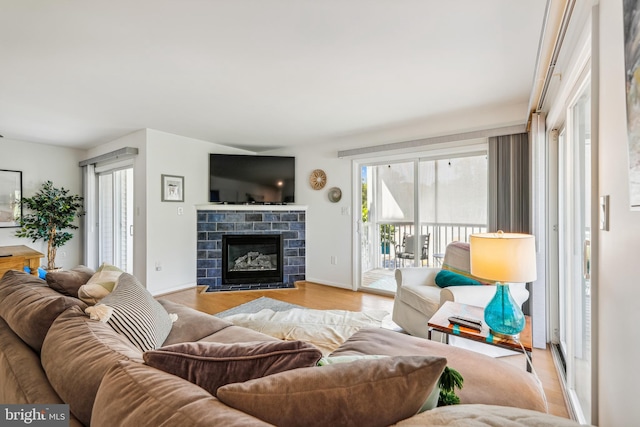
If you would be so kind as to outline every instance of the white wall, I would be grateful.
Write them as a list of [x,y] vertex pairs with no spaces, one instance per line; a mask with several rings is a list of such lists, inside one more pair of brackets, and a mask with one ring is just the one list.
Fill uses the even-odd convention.
[[[350,208],[352,194],[351,161],[337,158],[337,149],[324,144],[268,153],[275,155],[294,155],[296,159],[296,178],[295,203],[308,206],[306,217],[306,280],[322,284],[352,289],[352,268],[353,250],[352,246],[353,220],[353,212],[349,211],[349,215],[342,215],[342,208]],[[323,189],[315,190],[310,186],[309,179],[311,172],[316,169],[321,169],[327,174],[327,183]],[[336,203],[329,202],[328,190],[333,187],[339,187],[342,192],[342,199]],[[336,256],[337,264],[331,264],[331,256]]]
[[[27,142],[4,138],[0,140],[0,169],[15,170],[22,171],[23,197],[31,197],[41,188],[42,183],[48,180],[52,181],[56,187],[63,187],[69,190],[71,194],[81,195],[81,170],[77,163],[83,158],[85,151]],[[81,263],[82,255],[82,229],[68,231],[74,234],[73,238],[62,247],[58,249],[56,260],[57,265],[64,268],[72,268]],[[15,237],[16,228],[0,228],[0,245],[25,245],[45,254],[41,264],[46,265],[46,243],[42,241],[33,242],[29,239]],[[75,223],[81,226],[81,220]]]
[[599,187],[600,195],[610,195],[610,231],[600,231],[598,308],[599,318],[596,326],[599,331],[598,349],[599,353],[598,372],[599,426],[635,426],[640,418],[640,409],[634,389],[640,382],[640,371],[636,369],[640,355],[640,343],[637,336],[640,268],[640,212],[631,212],[629,206],[627,166],[628,162],[627,147],[623,42],[622,0],[600,0],[600,114]]
[[[146,263],[147,287],[154,294],[164,293],[196,285],[196,246],[197,242],[195,205],[208,203],[209,179],[209,153],[230,153],[239,154],[247,152],[212,143],[154,130],[147,129],[147,225],[147,246]],[[184,203],[161,201],[161,174],[184,176]],[[178,216],[177,207],[184,207],[184,214]],[[161,271],[156,271],[156,265],[160,265]]]

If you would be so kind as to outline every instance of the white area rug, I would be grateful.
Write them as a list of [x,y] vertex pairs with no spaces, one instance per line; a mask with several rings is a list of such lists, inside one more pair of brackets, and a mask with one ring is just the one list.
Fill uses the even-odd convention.
[[255,313],[240,313],[222,317],[236,325],[246,327],[277,338],[290,341],[299,340],[314,344],[326,355],[331,353],[353,334],[363,327],[383,327],[393,328],[389,313],[383,310],[372,310],[361,312],[354,312],[342,310],[319,310],[300,308],[294,308],[283,311],[275,311],[271,309],[263,309]]

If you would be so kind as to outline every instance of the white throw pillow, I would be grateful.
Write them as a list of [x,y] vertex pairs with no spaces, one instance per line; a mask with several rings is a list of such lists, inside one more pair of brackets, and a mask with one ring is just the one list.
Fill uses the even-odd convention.
[[102,299],[111,293],[114,289],[116,282],[123,271],[117,267],[107,263],[103,263],[87,282],[78,289],[78,297],[84,302],[89,305],[95,305]]

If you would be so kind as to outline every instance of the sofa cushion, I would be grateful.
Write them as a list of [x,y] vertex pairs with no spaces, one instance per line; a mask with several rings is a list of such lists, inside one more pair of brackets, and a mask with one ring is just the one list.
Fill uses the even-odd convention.
[[230,344],[203,342],[177,344],[144,353],[143,357],[146,364],[178,376],[196,384],[208,391],[215,396],[219,387],[226,384],[245,381],[288,370],[298,368],[315,366],[316,362],[323,356],[320,350],[310,344],[300,341],[266,341],[264,342],[242,342]]
[[173,317],[153,297],[134,276],[127,273],[123,273],[118,277],[114,291],[102,299],[98,305],[87,308],[86,312],[90,314],[92,319],[108,323],[116,331],[129,339],[131,343],[142,351],[146,351],[160,347],[171,331],[173,320],[177,318],[174,313]]
[[564,427],[578,427],[582,425],[575,421],[541,412],[524,409],[492,405],[472,404],[456,405],[440,407],[400,422],[394,426],[401,427],[430,426],[463,426],[486,427],[504,426],[515,427],[539,427],[543,426]]
[[78,292],[79,288],[87,283],[91,277],[95,274],[94,270],[83,265],[80,265],[70,270],[51,271],[46,274],[46,281],[48,286],[62,294],[78,298]]
[[42,346],[41,362],[52,386],[57,393],[70,407],[70,411],[85,425],[90,425],[92,408],[98,388],[105,373],[120,360],[132,360],[142,364],[142,353],[123,336],[114,331],[111,327],[104,323],[92,320],[78,307],[72,307],[60,315],[51,326]]
[[444,269],[437,273],[435,280],[435,283],[441,288],[452,286],[475,286],[482,285],[482,283],[470,277],[463,275]]
[[547,408],[544,392],[534,376],[527,372],[523,366],[515,366],[498,359],[468,350],[384,329],[365,328],[357,332],[344,343],[330,356],[342,356],[367,354],[394,355],[432,355],[446,358],[448,366],[460,372],[464,379],[464,388],[455,391],[463,403],[476,403],[524,408],[545,412]]
[[0,315],[17,335],[36,352],[40,351],[45,337],[52,323],[60,314],[70,307],[78,306],[84,309],[86,305],[78,299],[62,295],[49,287],[44,280],[24,272],[12,270],[6,273],[0,281]]
[[171,331],[163,344],[165,346],[178,343],[198,341],[231,326],[230,322],[214,316],[166,299],[158,299],[157,301],[163,306],[168,313],[173,313],[177,315],[177,319],[172,326]]
[[122,361],[113,366],[104,377],[97,394],[91,421],[91,427],[134,426],[184,427],[235,426],[265,426],[269,424],[226,405],[201,388],[187,381],[149,366],[132,362]]
[[49,383],[40,363],[40,357],[18,337],[9,327],[4,320],[0,318],[0,363],[0,378],[2,378],[2,385],[0,389],[0,402],[19,404],[59,404],[63,403]]
[[416,414],[432,391],[447,362],[445,358],[431,357],[400,356],[317,367],[296,369],[245,382],[226,385],[218,389],[218,398],[230,406],[248,413],[278,426],[338,426],[342,425],[365,426],[387,426]]
[[117,267],[107,263],[103,263],[87,282],[78,289],[78,297],[88,305],[96,305],[101,299],[105,297],[114,290],[118,277],[124,272]]

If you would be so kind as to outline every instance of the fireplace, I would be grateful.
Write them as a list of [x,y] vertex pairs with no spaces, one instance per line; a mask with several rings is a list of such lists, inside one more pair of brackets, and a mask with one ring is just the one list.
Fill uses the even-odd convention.
[[[306,207],[297,205],[266,205],[262,206],[250,205],[231,205],[210,204],[197,206],[197,285],[206,287],[206,292],[295,288],[296,282],[305,280],[306,262]],[[251,280],[251,283],[223,283],[223,271],[228,269],[229,261],[227,253],[224,263],[222,258],[223,246],[228,250],[227,244],[222,242],[223,236],[250,237],[256,241],[255,237],[265,236],[280,239],[280,248],[274,252],[265,248],[266,254],[279,254],[282,273],[277,276],[269,271],[273,278],[260,283],[242,276],[251,275],[256,271],[238,275],[239,271],[231,272],[232,279]],[[237,258],[246,254],[231,255]],[[224,272],[225,280],[228,272]]]
[[230,234],[222,236],[222,266],[221,270],[222,284],[278,283],[283,281],[283,240],[281,234]]

